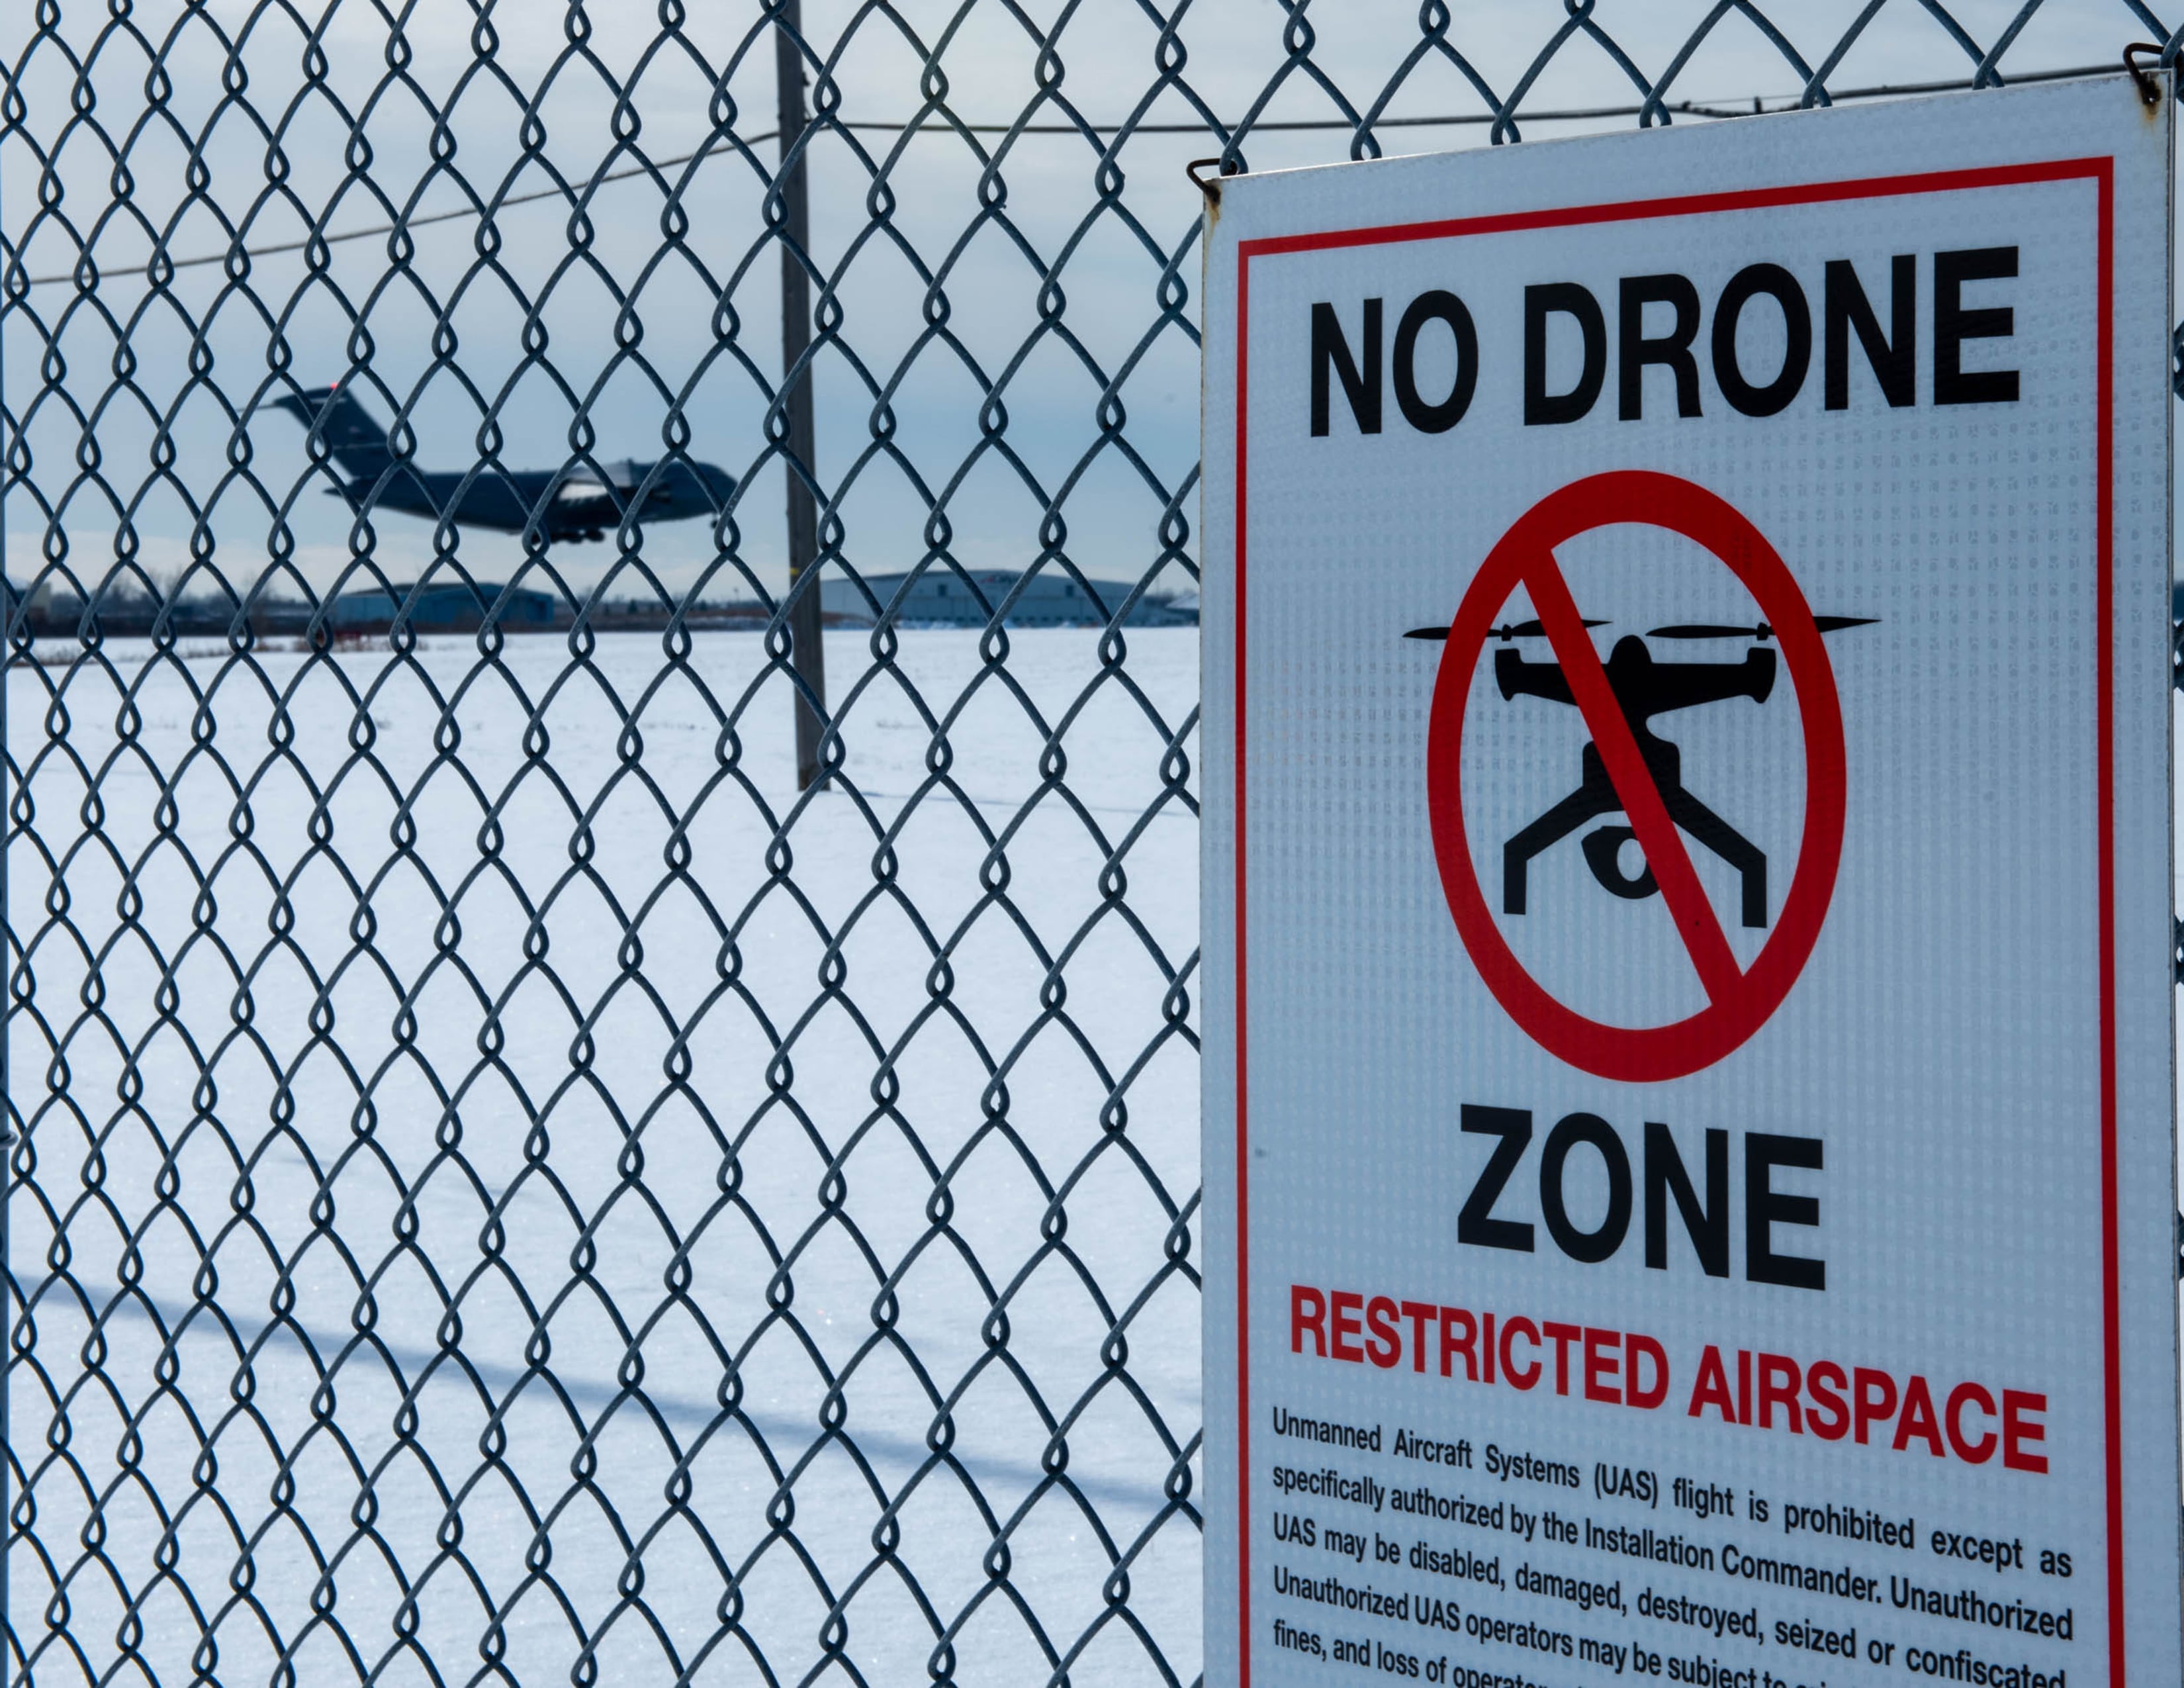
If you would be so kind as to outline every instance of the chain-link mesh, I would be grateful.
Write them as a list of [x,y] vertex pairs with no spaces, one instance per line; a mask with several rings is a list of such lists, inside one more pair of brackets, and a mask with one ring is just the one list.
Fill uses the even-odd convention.
[[[687,5],[36,0],[0,23],[6,548],[7,1669],[22,1681],[1184,1682],[1198,1674],[1195,604],[1196,155],[1251,167],[1712,117],[1927,81],[1988,84],[2177,40],[2140,3],[1513,4],[1216,0]],[[825,729],[800,790],[792,720],[798,695]],[[825,686],[793,649],[827,612]]]

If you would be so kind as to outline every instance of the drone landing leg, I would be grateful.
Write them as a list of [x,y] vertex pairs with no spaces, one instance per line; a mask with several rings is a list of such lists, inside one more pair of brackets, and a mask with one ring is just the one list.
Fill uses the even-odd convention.
[[1763,852],[1679,784],[1662,790],[1664,805],[1675,824],[1739,872],[1741,877],[1741,924],[1756,929],[1767,925],[1766,857]]
[[1609,783],[1589,779],[1576,790],[1510,838],[1504,848],[1504,912],[1521,916],[1525,912],[1529,861],[1601,815],[1619,811],[1620,802]]

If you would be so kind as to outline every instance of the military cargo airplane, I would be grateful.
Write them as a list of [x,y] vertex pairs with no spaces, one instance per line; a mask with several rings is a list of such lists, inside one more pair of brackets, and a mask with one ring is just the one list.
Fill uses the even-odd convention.
[[[360,513],[376,508],[510,532],[521,532],[534,521],[547,541],[599,540],[628,515],[648,522],[714,515],[724,506],[736,483],[727,471],[707,463],[621,461],[556,471],[482,471],[465,487],[465,474],[395,466],[386,432],[376,424],[354,395],[337,387],[270,400],[321,437],[345,477],[337,491]],[[641,506],[631,507],[641,486],[646,487]]]

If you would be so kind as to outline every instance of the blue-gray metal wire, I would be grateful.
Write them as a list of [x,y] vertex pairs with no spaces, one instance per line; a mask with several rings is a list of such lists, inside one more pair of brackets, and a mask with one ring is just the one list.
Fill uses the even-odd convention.
[[[1658,6],[1572,0],[1469,25],[1448,5],[1279,4],[1209,16],[1183,0],[804,5],[805,131],[775,135],[779,0],[725,7],[136,3],[36,1],[0,24],[0,356],[6,556],[6,1652],[10,1681],[1185,1681],[1198,1677],[1193,671],[1145,622],[1180,619],[1194,588],[1196,201],[1181,164],[1211,152],[1234,168],[1559,131],[1585,114],[1647,125],[1918,79],[1983,86],[2178,36],[2148,5],[2119,0],[2104,40],[2045,36],[2036,0],[1983,36],[1936,0],[1790,10],[1723,0],[1669,28]],[[837,610],[816,784],[800,793],[787,749],[798,685],[779,527],[784,475],[816,500],[816,558],[796,587]],[[776,172],[811,170],[809,345],[785,373],[773,312],[789,217]],[[361,474],[296,424],[338,382],[391,430]],[[1081,636],[1025,632],[1041,583],[1060,578],[1106,619]],[[956,635],[905,627],[911,580],[953,586],[980,624]],[[471,498],[521,508],[504,536],[448,517]],[[800,448],[782,396],[809,377],[821,432]],[[442,519],[400,515],[400,488],[430,471]],[[706,507],[680,527],[660,519],[694,485]]]

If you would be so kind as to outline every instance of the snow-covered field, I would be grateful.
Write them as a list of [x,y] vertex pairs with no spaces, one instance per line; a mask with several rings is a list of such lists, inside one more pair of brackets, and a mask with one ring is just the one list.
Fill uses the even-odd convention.
[[[223,1681],[269,1680],[285,1646],[299,1681],[456,1680],[494,1663],[520,1683],[563,1681],[588,1639],[600,1683],[804,1676],[835,1645],[872,1684],[923,1682],[938,1627],[954,1626],[956,1682],[1022,1685],[1108,1612],[1071,1680],[1100,1684],[1158,1680],[1139,1625],[1184,1681],[1198,1663],[1198,1533],[1167,1507],[1169,1474],[1199,1423],[1196,1290],[1169,1251],[1196,1183],[1195,1060],[1162,1007],[1196,937],[1196,828],[1163,763],[1196,698],[1195,633],[1132,632],[1123,687],[1087,632],[1016,632],[1005,669],[984,666],[975,634],[920,631],[844,710],[845,785],[795,806],[788,695],[750,635],[700,637],[678,666],[646,635],[609,638],[582,665],[558,638],[517,639],[482,670],[469,639],[428,642],[411,664],[375,652],[265,655],[262,677],[214,653],[9,674],[8,747],[24,772],[8,855],[9,922],[31,944],[9,1084],[36,1167],[10,1208],[12,1269],[36,1294],[34,1350],[14,1373],[8,1437],[45,1552],[10,1557],[12,1619],[43,1681],[93,1678],[131,1651],[163,1681],[197,1667]],[[866,647],[855,633],[831,643],[838,700]]]
[[[460,1680],[492,1663],[522,1683],[565,1680],[588,1638],[599,1681],[747,1681],[799,1680],[837,1645],[871,1683],[923,1682],[939,1626],[954,1625],[956,1682],[1022,1685],[1101,1615],[1075,1682],[1156,1681],[1139,1624],[1186,1681],[1198,1669],[1198,1532],[1174,1514],[1135,1552],[1123,1596],[1110,1571],[1167,1504],[1169,1472],[1199,1423],[1195,1251],[1170,1259],[1196,1184],[1195,1059],[1162,1007],[1196,943],[1196,826],[1162,766],[1196,703],[1195,632],[1132,632],[1123,685],[1089,631],[1014,632],[1006,667],[984,667],[975,633],[917,631],[844,708],[845,784],[796,807],[788,694],[752,635],[702,635],[675,665],[653,635],[609,638],[582,664],[560,638],[516,638],[482,668],[471,639],[232,666],[218,649],[148,665],[142,644],[109,649],[113,667],[11,671],[6,737],[19,771],[6,894],[35,989],[13,1027],[10,1102],[31,1128],[36,1187],[11,1203],[11,1267],[35,1296],[36,1351],[14,1373],[8,1435],[45,1553],[10,1556],[12,1619],[42,1681],[95,1676],[131,1651],[161,1680],[184,1680],[208,1624],[207,1677],[265,1681],[286,1646],[299,1681]],[[829,642],[838,703],[866,657],[861,632]]]

